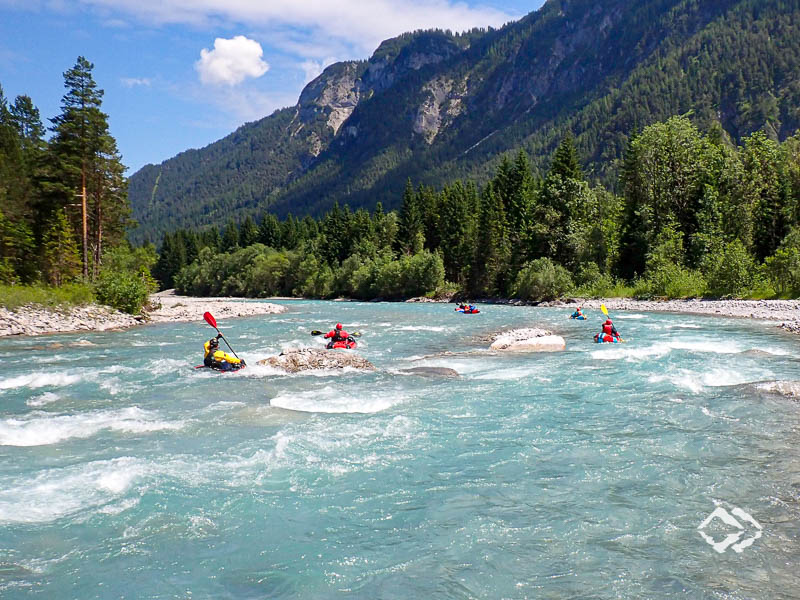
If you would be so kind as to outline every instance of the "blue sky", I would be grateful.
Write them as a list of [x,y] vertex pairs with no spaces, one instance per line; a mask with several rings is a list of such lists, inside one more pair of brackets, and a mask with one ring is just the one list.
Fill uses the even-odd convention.
[[186,149],[202,147],[227,135],[240,125],[266,116],[278,108],[294,105],[304,85],[330,63],[342,60],[367,58],[382,40],[410,30],[434,27],[462,30],[477,26],[497,26],[539,8],[544,0],[47,0],[0,0],[0,84],[10,103],[17,95],[28,94],[40,111],[45,127],[60,111],[64,72],[72,67],[81,54],[94,64],[94,79],[105,92],[103,103],[129,175],[148,163],[158,163]]

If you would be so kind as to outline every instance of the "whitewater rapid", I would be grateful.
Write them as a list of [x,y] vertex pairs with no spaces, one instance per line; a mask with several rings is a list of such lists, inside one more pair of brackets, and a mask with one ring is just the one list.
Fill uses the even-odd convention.
[[[800,563],[798,483],[800,479],[800,403],[791,395],[800,388],[799,339],[752,321],[638,312],[613,314],[626,344],[596,345],[590,340],[603,317],[595,310],[584,323],[555,308],[486,306],[479,315],[456,315],[448,305],[285,301],[288,313],[218,322],[234,349],[253,366],[232,375],[200,369],[202,343],[217,332],[203,324],[160,324],[117,333],[0,341],[0,598],[24,598],[36,592],[48,598],[168,597],[595,598],[754,597],[789,598],[800,585],[793,565]],[[339,371],[289,375],[254,363],[289,347],[323,345],[308,333],[339,321],[362,333],[357,351],[377,366],[377,372]],[[743,510],[764,528],[759,538],[747,521],[741,538],[754,540],[740,552],[717,552],[697,531],[716,507]],[[566,338],[564,352],[509,355],[487,351],[489,334],[517,327],[544,327]],[[456,378],[403,372],[412,367],[443,367],[459,373]],[[726,525],[718,520],[707,531],[721,540]]]

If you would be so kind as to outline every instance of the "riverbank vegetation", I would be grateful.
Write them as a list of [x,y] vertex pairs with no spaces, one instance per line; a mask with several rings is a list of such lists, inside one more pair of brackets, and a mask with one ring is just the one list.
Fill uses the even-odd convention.
[[156,289],[149,270],[156,260],[154,247],[132,250],[124,236],[131,224],[127,193],[127,180],[115,140],[109,131],[107,115],[101,111],[103,91],[98,88],[92,76],[93,64],[79,56],[74,67],[64,73],[66,92],[62,99],[61,113],[51,120],[50,138],[46,139],[39,111],[29,96],[18,96],[10,105],[0,87],[0,283],[2,290],[0,305],[10,308],[30,303],[47,305],[88,303],[95,300],[132,313],[140,311],[150,292]]
[[588,183],[571,137],[564,138],[553,157],[547,174],[536,176],[525,153],[505,157],[489,182],[480,188],[473,181],[456,181],[439,190],[407,183],[400,212],[385,213],[379,203],[373,213],[336,206],[321,219],[289,217],[281,222],[267,212],[258,224],[249,218],[217,230],[166,233],[154,274],[161,284],[187,294],[247,296],[298,295],[313,297],[393,298],[458,291],[471,297],[513,297],[532,300],[547,300],[570,295],[597,297],[797,297],[800,285],[800,135],[779,142],[758,131],[737,147],[720,127],[704,135],[687,116],[677,116],[631,135],[616,191]]

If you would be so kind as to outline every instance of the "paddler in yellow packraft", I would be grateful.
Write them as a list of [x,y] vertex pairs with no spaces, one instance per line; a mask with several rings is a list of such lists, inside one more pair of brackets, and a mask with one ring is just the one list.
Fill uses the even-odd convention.
[[239,369],[246,365],[244,361],[219,349],[219,339],[223,334],[219,334],[207,341],[204,345],[205,354],[204,355],[204,366],[223,371],[234,371]]

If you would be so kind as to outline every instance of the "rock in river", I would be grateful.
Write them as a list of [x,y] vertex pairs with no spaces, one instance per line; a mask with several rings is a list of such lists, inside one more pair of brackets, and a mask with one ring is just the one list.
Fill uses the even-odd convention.
[[566,345],[564,338],[546,330],[535,328],[527,328],[507,331],[493,336],[494,340],[489,350],[516,351],[539,352],[546,351],[557,351],[564,350]]
[[453,369],[441,367],[413,367],[411,368],[401,369],[400,372],[406,374],[434,377],[459,377],[459,373]]
[[284,351],[280,354],[257,362],[260,364],[274,367],[284,370],[289,373],[295,373],[310,370],[324,370],[350,368],[361,370],[375,370],[374,366],[364,358],[349,352],[334,350],[323,350],[311,348],[289,349]]

